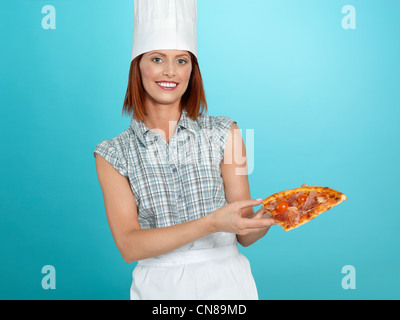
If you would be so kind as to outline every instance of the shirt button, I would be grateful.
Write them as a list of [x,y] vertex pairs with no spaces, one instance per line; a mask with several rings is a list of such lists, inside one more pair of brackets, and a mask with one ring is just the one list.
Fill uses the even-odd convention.
[[177,169],[175,168],[171,171],[173,171],[173,173],[177,173]]
[[180,193],[178,196],[178,199],[181,199],[182,197],[182,195]]

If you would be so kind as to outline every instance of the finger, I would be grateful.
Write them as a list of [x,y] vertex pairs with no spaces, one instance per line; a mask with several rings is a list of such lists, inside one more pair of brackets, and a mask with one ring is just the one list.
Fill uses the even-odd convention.
[[265,210],[264,212],[261,208],[260,210],[256,212],[256,215],[252,218],[255,219],[262,218],[263,214],[264,216]]
[[243,221],[243,225],[245,229],[249,229],[264,228],[269,227],[276,224],[275,220],[271,218],[267,218],[263,219],[245,219],[245,221]]
[[302,186],[303,187],[307,187],[307,184],[304,183]]
[[252,218],[261,218],[265,215],[266,211],[266,209],[263,205],[256,213],[254,217]]
[[263,201],[263,199],[259,199],[253,200],[255,199],[252,199],[248,200],[242,200],[237,202],[238,204],[238,208],[241,209],[245,208],[252,207],[260,205]]

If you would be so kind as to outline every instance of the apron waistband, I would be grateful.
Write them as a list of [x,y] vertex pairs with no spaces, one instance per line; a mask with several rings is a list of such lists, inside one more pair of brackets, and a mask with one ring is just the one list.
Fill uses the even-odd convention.
[[239,253],[237,244],[232,245],[208,249],[204,249],[183,251],[173,251],[163,255],[157,257],[141,260],[138,261],[138,265],[145,266],[171,266],[184,264],[201,262],[210,260],[219,259],[223,259],[232,256],[238,255]]

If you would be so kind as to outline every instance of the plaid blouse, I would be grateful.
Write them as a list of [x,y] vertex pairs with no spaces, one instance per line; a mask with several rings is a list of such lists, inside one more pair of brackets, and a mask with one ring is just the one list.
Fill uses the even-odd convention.
[[232,124],[237,123],[228,117],[200,115],[195,122],[187,116],[186,111],[183,111],[174,134],[168,144],[157,129],[150,130],[142,121],[138,121],[132,116],[130,127],[115,138],[102,141],[95,149],[93,155],[98,154],[110,163],[120,174],[128,179],[137,204],[139,222],[142,229],[165,227],[201,218],[227,204],[221,170],[221,164],[226,143]]

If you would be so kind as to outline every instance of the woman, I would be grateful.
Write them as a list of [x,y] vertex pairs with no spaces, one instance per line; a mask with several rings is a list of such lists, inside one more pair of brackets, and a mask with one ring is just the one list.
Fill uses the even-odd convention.
[[[166,49],[155,41],[154,50],[136,54],[131,64],[128,87],[124,107],[125,112],[132,115],[131,126],[117,137],[101,142],[95,149],[97,174],[102,189],[107,217],[116,244],[126,262],[140,261],[134,271],[131,289],[131,299],[259,299],[248,260],[238,252],[237,242],[244,246],[250,245],[265,235],[275,220],[265,216],[263,207],[255,213],[253,207],[260,205],[262,200],[251,200],[247,175],[236,173],[247,165],[236,163],[233,155],[239,151],[245,156],[243,139],[232,134],[238,127],[234,121],[226,117],[213,117],[202,114],[207,107],[195,49],[188,44],[187,49],[177,48],[175,41]],[[142,3],[137,0],[134,4],[138,6]]]

